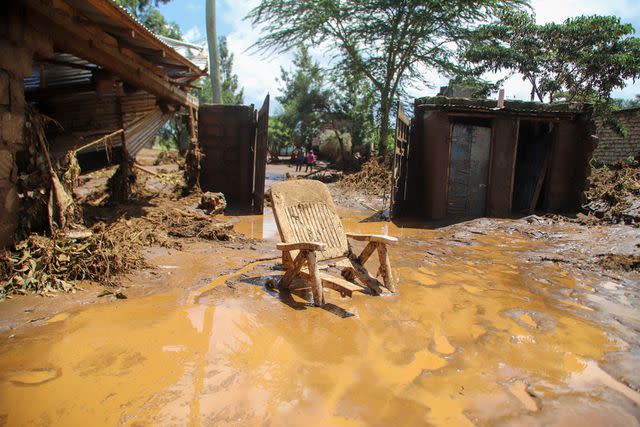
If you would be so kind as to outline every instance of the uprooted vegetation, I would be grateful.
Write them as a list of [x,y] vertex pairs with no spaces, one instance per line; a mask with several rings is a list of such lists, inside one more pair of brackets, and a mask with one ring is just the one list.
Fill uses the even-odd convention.
[[49,236],[34,234],[15,245],[14,249],[0,254],[0,298],[12,294],[34,293],[48,295],[61,291],[71,291],[75,289],[77,280],[88,280],[107,285],[117,285],[116,275],[147,266],[142,253],[143,248],[153,245],[174,248],[181,248],[180,238],[191,238],[226,241],[237,238],[230,224],[217,221],[202,213],[184,211],[180,209],[163,207],[146,215],[127,219],[122,217],[109,224],[98,222],[90,229],[62,231]]
[[584,208],[588,213],[608,222],[620,222],[635,223],[640,220],[640,168],[638,162],[618,163],[610,167],[592,168],[588,187],[585,194],[587,200]]
[[[90,281],[109,286],[117,284],[118,275],[137,269],[148,267],[142,249],[152,245],[180,249],[182,239],[186,238],[224,241],[236,238],[232,225],[218,220],[204,212],[195,209],[200,195],[195,194],[182,198],[177,197],[184,186],[183,172],[158,173],[141,167],[132,159],[121,163],[114,173],[103,170],[94,173],[93,180],[101,183],[77,192],[79,183],[86,184],[92,180],[91,176],[79,177],[80,171],[75,151],[69,151],[59,162],[54,162],[48,151],[44,128],[53,122],[34,110],[28,110],[25,137],[30,162],[21,175],[18,185],[21,196],[21,219],[14,246],[8,250],[0,250],[0,300],[12,294],[34,293],[44,295],[78,289],[77,281]],[[142,177],[138,177],[134,168],[142,169]],[[124,163],[127,173],[121,177]]]
[[372,158],[364,163],[358,172],[343,175],[338,182],[339,186],[345,189],[361,192],[367,195],[378,196],[388,195],[392,177],[392,171],[388,160],[381,160],[377,158]]

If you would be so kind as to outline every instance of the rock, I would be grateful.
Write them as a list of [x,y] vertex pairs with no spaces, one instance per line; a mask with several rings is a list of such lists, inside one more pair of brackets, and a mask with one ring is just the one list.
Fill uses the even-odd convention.
[[198,208],[203,210],[210,214],[217,214],[221,213],[225,210],[227,205],[226,200],[224,194],[220,192],[216,193],[211,192],[207,192],[202,195],[200,203]]

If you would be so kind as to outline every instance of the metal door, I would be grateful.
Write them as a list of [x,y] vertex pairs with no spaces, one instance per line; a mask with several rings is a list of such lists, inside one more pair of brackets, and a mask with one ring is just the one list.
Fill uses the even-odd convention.
[[390,217],[397,215],[407,197],[407,189],[408,163],[410,147],[410,120],[403,111],[402,106],[398,102],[393,160],[393,166],[392,185],[390,197]]
[[453,124],[451,134],[451,140],[450,163],[448,181],[448,196],[447,215],[463,215],[480,216],[485,215],[491,141],[491,128],[458,124]]

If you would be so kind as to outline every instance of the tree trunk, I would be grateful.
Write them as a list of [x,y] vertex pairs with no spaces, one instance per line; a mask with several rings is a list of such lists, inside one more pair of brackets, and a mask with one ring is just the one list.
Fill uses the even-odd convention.
[[212,85],[213,98],[212,102],[215,104],[222,104],[220,77],[220,69],[218,47],[218,41],[216,31],[216,0],[206,0],[206,23],[207,37],[209,52],[209,72]]
[[379,156],[385,156],[387,147],[387,141],[390,130],[390,121],[389,116],[391,108],[390,102],[384,94],[382,97],[379,112],[380,110],[380,127],[379,131],[378,152]]

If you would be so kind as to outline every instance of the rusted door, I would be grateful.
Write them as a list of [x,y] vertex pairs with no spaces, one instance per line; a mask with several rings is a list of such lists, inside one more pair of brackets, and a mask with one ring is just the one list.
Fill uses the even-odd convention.
[[447,215],[464,215],[481,216],[485,214],[486,208],[486,200],[491,142],[491,128],[459,124],[453,124],[451,134],[451,145],[448,184],[448,192]]
[[257,117],[257,126],[254,155],[253,170],[254,181],[253,186],[253,206],[255,213],[263,214],[264,200],[265,182],[267,155],[268,124],[269,118],[269,108],[270,96],[267,95]]
[[407,198],[407,187],[408,165],[410,146],[410,120],[404,112],[399,102],[398,104],[395,137],[395,145],[393,157],[393,166],[392,185],[390,199],[390,216],[396,216],[402,208],[403,203]]

